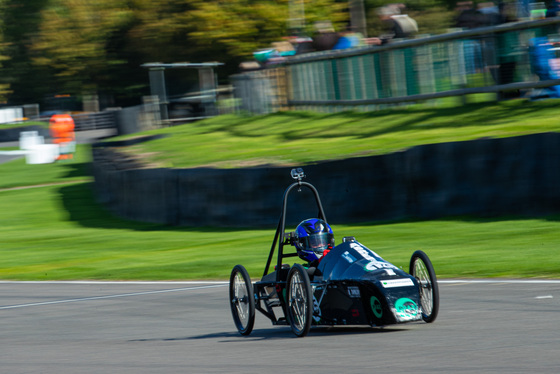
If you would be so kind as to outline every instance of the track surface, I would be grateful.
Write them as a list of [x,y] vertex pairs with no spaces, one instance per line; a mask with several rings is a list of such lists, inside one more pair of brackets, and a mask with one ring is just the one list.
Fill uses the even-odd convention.
[[234,328],[227,300],[228,286],[223,284],[171,283],[0,283],[0,372],[5,373],[256,373],[382,373],[556,373],[560,364],[560,343],[558,337],[560,322],[560,281],[545,283],[469,283],[447,281],[440,283],[441,306],[438,318],[433,324],[415,323],[378,329],[366,327],[313,328],[307,338],[295,338],[287,326],[272,326],[266,318],[257,312],[255,329],[249,337],[241,337]]

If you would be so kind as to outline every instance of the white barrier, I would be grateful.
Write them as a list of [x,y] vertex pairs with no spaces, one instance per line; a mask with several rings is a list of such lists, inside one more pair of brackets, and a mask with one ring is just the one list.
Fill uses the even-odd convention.
[[19,141],[21,152],[25,152],[26,160],[26,164],[39,164],[52,163],[56,161],[59,155],[60,150],[58,144],[44,144],[44,136],[39,136],[37,131],[26,131],[20,133],[20,137]]
[[23,131],[25,132],[20,132],[19,145],[21,150],[27,150],[36,145],[45,143],[44,142],[44,138],[41,136],[39,136],[37,131]]
[[26,164],[40,164],[51,163],[55,162],[59,155],[59,146],[55,144],[37,144],[32,146],[27,150],[26,157]]
[[15,122],[20,121],[23,119],[23,108],[19,107],[15,107],[11,108],[6,108],[0,109],[0,123],[11,123]]

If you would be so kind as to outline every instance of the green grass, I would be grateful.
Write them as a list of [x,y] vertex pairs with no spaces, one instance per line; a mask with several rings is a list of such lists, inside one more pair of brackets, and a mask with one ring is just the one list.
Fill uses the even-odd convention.
[[[0,202],[4,208],[0,214],[2,245],[0,256],[0,278],[6,279],[41,280],[64,279],[192,279],[225,278],[226,274],[224,270],[228,261],[235,261],[233,253],[228,255],[230,245],[238,246],[246,240],[255,241],[255,235],[250,231],[231,232],[231,236],[226,235],[228,230],[218,232],[212,229],[175,229],[146,224],[126,222],[110,215],[93,202],[90,186],[87,182],[62,186],[53,186],[22,190],[3,191],[0,195]],[[209,251],[226,255],[213,262]]]
[[24,121],[26,122],[21,122],[2,124],[0,125],[0,129],[19,128],[25,126],[40,126],[46,128],[44,129],[48,129],[48,122],[36,121]]
[[443,108],[415,107],[408,109],[361,113],[349,112],[330,114],[321,114],[305,112],[289,112],[250,117],[241,115],[227,115],[203,121],[150,131],[145,134],[164,134],[168,137],[140,144],[129,148],[129,152],[146,155],[149,160],[168,167],[194,167],[204,165],[227,168],[268,164],[286,165],[311,163],[319,160],[338,159],[388,153],[424,144],[515,136],[541,132],[560,132],[560,100],[551,100],[532,102],[525,100],[514,100],[495,104],[472,104],[467,106]]
[[[239,263],[245,265],[254,278],[261,277],[276,228],[254,229],[181,228],[126,221],[113,216],[95,202],[89,170],[91,160],[89,146],[80,146],[74,160],[45,165],[26,165],[23,159],[0,165],[0,279],[27,280],[67,280],[71,279],[138,280],[228,279],[232,266]],[[485,137],[497,137],[560,130],[558,100],[539,102],[510,102],[493,106],[473,106],[451,110],[413,109],[397,112],[332,114],[286,113],[257,117],[223,116],[206,121],[154,131],[169,134],[168,138],[133,147],[136,152],[159,152],[166,155],[160,162],[176,165],[218,164],[225,167],[262,161],[296,163],[398,150],[417,144]],[[429,221],[380,222],[333,226],[338,243],[343,236],[353,236],[389,261],[406,269],[412,252],[418,248],[429,254],[440,278],[475,277],[537,277],[560,278],[560,234],[560,215],[545,217],[505,217],[490,219],[458,217]],[[278,192],[280,199],[284,188],[280,186]],[[33,186],[24,190],[14,187]]]
[[73,161],[63,161],[52,164],[26,164],[24,157],[5,164],[0,164],[0,189],[2,189],[43,184],[77,181],[92,181],[90,169],[91,161],[91,150],[89,145],[78,145]]

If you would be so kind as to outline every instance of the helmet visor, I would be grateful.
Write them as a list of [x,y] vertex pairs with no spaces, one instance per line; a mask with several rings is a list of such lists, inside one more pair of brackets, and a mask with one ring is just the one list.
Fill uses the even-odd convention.
[[308,248],[317,253],[323,253],[324,250],[328,248],[330,240],[329,239],[329,235],[326,233],[320,233],[318,234],[314,234],[309,236],[308,239]]

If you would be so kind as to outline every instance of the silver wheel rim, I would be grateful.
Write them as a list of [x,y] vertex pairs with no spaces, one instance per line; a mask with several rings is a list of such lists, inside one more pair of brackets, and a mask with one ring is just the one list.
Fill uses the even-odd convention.
[[303,288],[304,283],[299,272],[295,272],[293,276],[290,281],[289,307],[290,307],[292,318],[294,319],[293,324],[295,328],[299,331],[303,330],[306,321],[307,309],[307,303],[306,303],[304,287]]
[[417,258],[414,264],[414,276],[419,283],[420,287],[420,296],[422,308],[425,315],[431,315],[433,306],[433,290],[429,274],[427,268],[422,260]]
[[244,329],[246,327],[249,321],[249,297],[243,276],[238,272],[235,275],[233,283],[234,291],[234,296],[232,302],[236,309],[239,320]]

